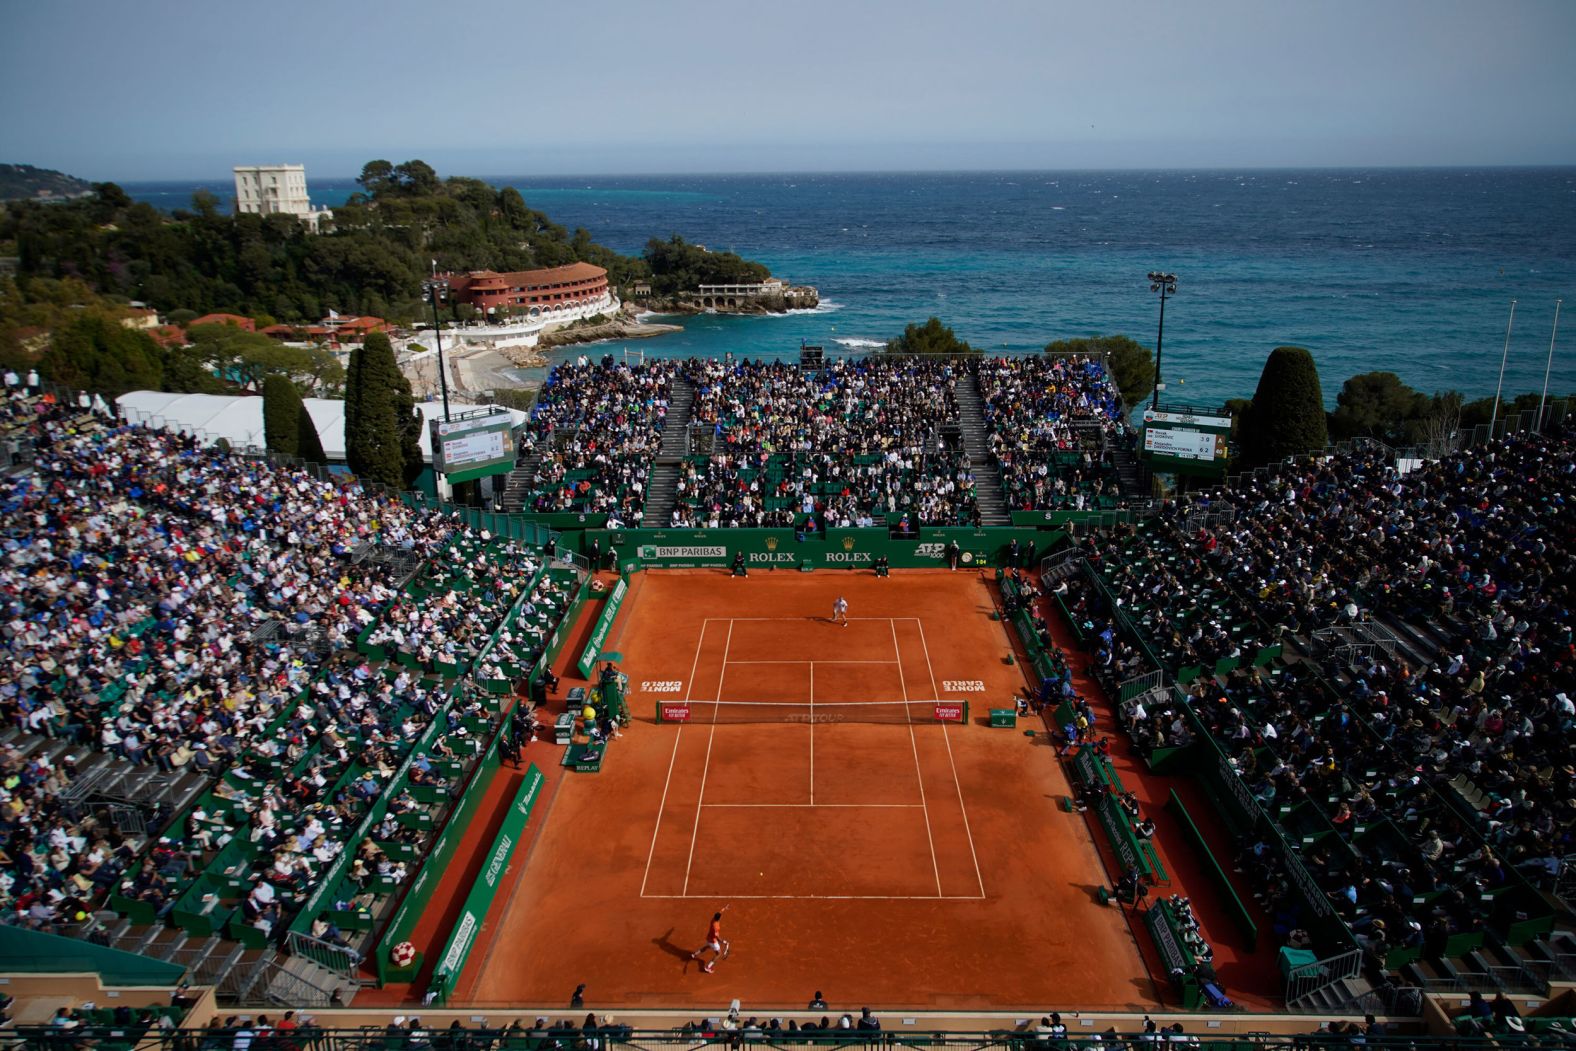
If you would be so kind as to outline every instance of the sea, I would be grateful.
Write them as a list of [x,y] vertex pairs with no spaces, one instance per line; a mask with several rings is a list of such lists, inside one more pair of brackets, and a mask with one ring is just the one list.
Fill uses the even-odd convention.
[[[1347,376],[1386,369],[1421,391],[1459,390],[1470,398],[1494,395],[1503,357],[1505,395],[1542,390],[1559,298],[1576,314],[1576,168],[1499,168],[676,175],[637,177],[487,177],[493,185],[517,187],[529,205],[621,252],[638,254],[649,239],[679,234],[690,241],[764,262],[776,276],[820,290],[819,308],[770,317],[706,315],[679,318],[683,333],[554,352],[560,358],[577,354],[792,357],[806,341],[834,352],[869,353],[912,323],[936,315],[976,348],[995,354],[1034,353],[1055,339],[1122,333],[1154,346],[1161,306],[1145,275],[1157,270],[1176,274],[1177,291],[1165,304],[1162,369],[1168,403],[1207,407],[1254,392],[1266,355],[1276,346],[1295,343],[1313,352],[1330,407]],[[199,187],[229,197],[229,180],[125,185],[131,196],[165,209],[184,207]],[[1565,336],[1553,346],[1550,394],[1576,395],[1576,317],[1566,316]],[[358,188],[349,178],[310,181],[313,203],[333,208]]]

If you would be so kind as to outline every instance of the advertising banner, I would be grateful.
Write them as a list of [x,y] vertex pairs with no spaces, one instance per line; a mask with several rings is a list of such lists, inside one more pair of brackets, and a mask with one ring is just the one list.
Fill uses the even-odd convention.
[[461,972],[483,924],[497,891],[499,883],[514,853],[543,784],[543,774],[531,763],[486,858],[484,866],[464,904],[461,914],[436,965],[433,980],[433,987],[447,992]]
[[591,636],[577,663],[581,676],[589,679],[592,675],[597,657],[605,643],[622,601],[627,591],[627,581],[622,576],[608,596],[603,609],[596,622]]

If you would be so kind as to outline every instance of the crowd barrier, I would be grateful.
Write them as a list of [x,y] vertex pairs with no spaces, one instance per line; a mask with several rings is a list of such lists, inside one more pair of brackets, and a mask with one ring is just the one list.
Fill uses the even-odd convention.
[[[440,1048],[444,1051],[648,1051],[658,1048],[674,1051],[734,1051],[746,1045],[795,1051],[830,1048],[885,1049],[925,1048],[934,1051],[1104,1051],[1111,1048],[1150,1048],[1167,1043],[1210,1051],[1330,1051],[1359,1045],[1381,1051],[1492,1051],[1509,1046],[1530,1046],[1519,1034],[1473,1035],[1391,1033],[1355,1040],[1349,1032],[1288,1033],[1220,1031],[1212,1019],[1208,1031],[1189,1024],[1185,1034],[1145,1034],[1136,1019],[1120,1019],[1125,1024],[1100,1032],[1088,1017],[1074,1017],[1074,1031],[1053,1038],[1027,1028],[969,1032],[923,1030],[912,1026],[871,1032],[855,1028],[806,1031],[746,1029],[734,1022],[729,1028],[713,1017],[695,1029],[645,1030],[612,1023],[591,1025],[560,1023],[539,1028],[510,1028],[475,1017],[453,1026],[439,1016],[419,1025],[326,1028],[313,1024],[263,1034],[255,1028],[190,1028],[166,1031],[111,1024],[101,1019],[110,1009],[90,1011],[91,1021],[66,1033],[47,1025],[23,1025],[4,1031],[29,1048],[88,1046],[166,1051],[189,1048],[267,1047],[316,1051],[388,1051],[394,1049]],[[1528,1019],[1524,1026],[1546,1047],[1575,1048],[1569,1017]]]
[[583,678],[591,679],[598,656],[607,638],[622,602],[628,591],[628,575],[623,573],[606,598],[605,604],[596,621],[590,638],[577,663],[577,668]]
[[540,793],[544,779],[540,770],[531,763],[487,855],[487,861],[465,900],[461,913],[438,960],[429,989],[438,1001],[445,1001],[455,981],[462,972],[496,894],[500,880],[507,870]]
[[[79,938],[32,930],[6,923],[0,923],[0,957],[7,973],[35,973],[96,972],[105,984],[137,986],[172,986],[186,976],[184,966],[101,945]],[[4,1046],[4,1030],[0,1030],[0,1047]]]
[[731,566],[736,555],[742,554],[748,570],[848,569],[873,570],[877,558],[887,558],[892,568],[941,568],[947,566],[947,545],[957,543],[959,568],[995,567],[1006,561],[1012,540],[1018,540],[1021,563],[1029,566],[1031,551],[1044,551],[1065,537],[1060,530],[1006,527],[977,528],[923,528],[911,535],[898,537],[885,528],[831,529],[810,533],[787,529],[653,530],[643,529],[589,530],[583,534],[581,551],[596,542],[602,551],[617,550],[621,568],[690,568]]
[[1257,926],[1222,865],[1213,853],[1177,791],[1173,787],[1166,807],[1177,819],[1195,852],[1204,862],[1224,904],[1239,928],[1249,952],[1256,951],[1258,933]]

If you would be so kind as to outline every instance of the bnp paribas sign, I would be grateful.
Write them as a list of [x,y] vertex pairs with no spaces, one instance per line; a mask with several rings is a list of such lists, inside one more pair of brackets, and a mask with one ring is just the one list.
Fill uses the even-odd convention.
[[728,548],[723,545],[641,545],[636,552],[642,562],[659,561],[724,562],[728,560]]

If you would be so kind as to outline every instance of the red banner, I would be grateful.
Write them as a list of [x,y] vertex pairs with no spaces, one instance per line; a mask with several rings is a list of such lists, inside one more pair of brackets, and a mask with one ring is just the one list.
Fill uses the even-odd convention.
[[690,707],[686,704],[661,704],[661,710],[662,720],[666,722],[673,721],[687,721],[690,717]]
[[961,722],[963,718],[963,704],[948,704],[938,703],[935,707],[935,719],[945,721],[956,721]]

